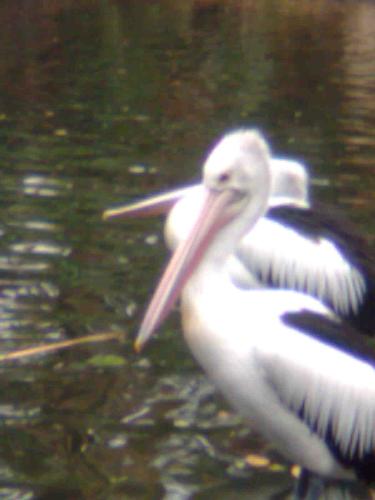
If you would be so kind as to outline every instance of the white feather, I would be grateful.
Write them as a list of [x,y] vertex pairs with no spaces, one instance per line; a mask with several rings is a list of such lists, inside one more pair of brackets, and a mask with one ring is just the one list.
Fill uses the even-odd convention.
[[324,238],[310,239],[300,234],[292,228],[283,225],[271,219],[262,218],[255,226],[241,241],[236,251],[236,255],[247,269],[263,281],[270,278],[277,286],[292,288],[303,291],[329,302],[338,313],[347,315],[352,312],[356,312],[363,298],[366,288],[364,279],[360,272],[345,259],[338,248],[331,242]]
[[359,457],[375,449],[375,370],[372,365],[340,350],[323,343],[317,339],[299,332],[293,328],[287,326],[282,328],[278,338],[274,337],[272,343],[259,343],[257,350],[259,358],[266,371],[266,375],[285,404],[297,412],[303,407],[305,417],[310,426],[316,427],[319,434],[323,437],[331,424],[336,444],[340,447],[343,454],[350,458],[356,453]]

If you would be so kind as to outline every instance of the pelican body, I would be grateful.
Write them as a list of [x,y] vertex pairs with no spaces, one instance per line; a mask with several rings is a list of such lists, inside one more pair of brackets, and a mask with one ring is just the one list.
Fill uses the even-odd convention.
[[375,352],[369,348],[355,330],[318,299],[294,290],[260,288],[250,289],[239,287],[233,280],[227,268],[229,259],[245,234],[257,223],[267,210],[271,191],[270,149],[259,133],[251,130],[240,130],[226,136],[213,148],[204,165],[203,174],[204,195],[199,213],[186,238],[177,246],[148,307],[136,341],[136,349],[140,350],[170,311],[177,299],[181,296],[181,312],[184,337],[198,363],[232,406],[251,423],[252,427],[274,443],[288,459],[301,465],[308,475],[326,479],[375,481]]

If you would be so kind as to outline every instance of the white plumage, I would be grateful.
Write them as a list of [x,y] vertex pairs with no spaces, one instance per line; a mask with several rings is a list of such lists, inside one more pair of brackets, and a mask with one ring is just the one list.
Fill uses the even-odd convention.
[[311,472],[327,478],[352,479],[357,476],[368,481],[373,480],[375,473],[375,375],[373,354],[360,355],[361,345],[353,353],[343,342],[353,336],[358,341],[358,336],[322,303],[313,297],[290,290],[244,289],[236,286],[227,270],[228,260],[241,238],[259,219],[267,209],[271,186],[270,158],[267,145],[259,134],[253,131],[240,131],[224,137],[209,155],[204,167],[204,200],[189,235],[178,245],[152,299],[141,326],[135,347],[140,349],[170,310],[180,293],[184,336],[195,358],[232,405],[289,458]]
[[271,282],[275,286],[281,288],[288,288],[303,291],[322,300],[331,305],[336,312],[345,316],[352,312],[356,313],[366,291],[366,285],[364,277],[360,271],[346,259],[334,244],[325,238],[310,239],[302,236],[295,229],[281,224],[264,216],[241,241],[234,253],[247,269],[263,283]]

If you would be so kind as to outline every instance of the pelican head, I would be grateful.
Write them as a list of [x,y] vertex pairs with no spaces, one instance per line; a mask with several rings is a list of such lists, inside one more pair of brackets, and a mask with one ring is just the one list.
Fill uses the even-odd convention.
[[245,195],[258,192],[261,185],[270,185],[270,154],[268,146],[256,130],[240,129],[225,135],[215,146],[208,156],[203,167],[203,184],[208,189],[221,191],[226,189],[235,191]]
[[272,207],[286,204],[305,207],[309,207],[309,183],[308,174],[305,166],[301,163],[295,160],[278,158],[273,158],[271,162],[272,178],[271,187],[270,206]]

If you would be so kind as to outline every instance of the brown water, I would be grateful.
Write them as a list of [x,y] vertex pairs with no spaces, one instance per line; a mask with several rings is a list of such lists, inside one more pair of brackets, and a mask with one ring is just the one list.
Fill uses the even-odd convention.
[[[2,351],[102,332],[126,331],[125,343],[95,343],[52,354],[1,363],[0,498],[204,499],[287,498],[293,484],[288,464],[228,411],[192,360],[181,338],[178,317],[172,318],[142,356],[133,354],[132,343],[143,310],[166,255],[160,232],[162,221],[133,221],[119,225],[101,222],[101,211],[108,206],[183,183],[199,175],[201,161],[210,143],[224,131],[237,126],[257,126],[267,135],[277,156],[292,156],[310,165],[315,197],[341,206],[372,243],[374,238],[375,74],[375,4],[361,1],[253,0],[161,2],[4,0],[0,7],[0,143],[1,165],[0,204],[0,318]],[[267,456],[272,464],[256,470],[243,460],[250,452]]]

